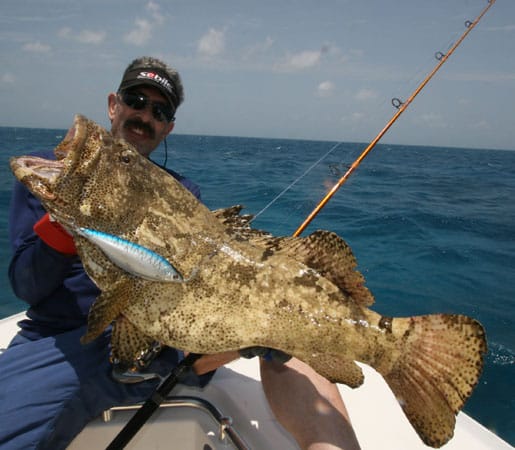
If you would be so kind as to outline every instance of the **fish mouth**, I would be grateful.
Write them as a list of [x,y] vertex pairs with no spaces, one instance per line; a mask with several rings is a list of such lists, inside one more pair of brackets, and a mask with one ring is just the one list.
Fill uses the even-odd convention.
[[73,123],[62,142],[58,145],[54,151],[56,159],[52,160],[36,156],[28,156],[12,157],[10,160],[10,167],[16,178],[29,188],[29,190],[39,197],[44,200],[54,200],[56,196],[53,191],[55,186],[60,178],[67,168],[71,167],[78,157],[87,137],[87,120],[84,116],[76,115]]

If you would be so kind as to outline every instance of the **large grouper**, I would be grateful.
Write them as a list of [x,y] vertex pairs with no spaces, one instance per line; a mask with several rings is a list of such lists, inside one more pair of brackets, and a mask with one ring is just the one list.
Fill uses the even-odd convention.
[[374,300],[356,266],[356,261],[348,245],[332,231],[317,231],[306,237],[277,237],[252,229],[238,207],[213,212],[200,202],[172,176],[141,155],[127,142],[116,139],[99,125],[79,115],[67,135],[55,150],[55,161],[29,156],[13,157],[10,162],[13,173],[42,203],[49,213],[73,235],[85,270],[102,292],[91,308],[84,342],[91,341],[113,323],[112,355],[117,362],[130,367],[156,342],[194,353],[211,354],[257,346],[272,348],[297,357],[330,381],[356,387],[363,383],[363,373],[355,361],[370,365],[384,377],[414,428],[427,445],[439,447],[452,438],[456,415],[472,392],[481,373],[486,346],[485,332],[477,320],[461,315],[439,314],[399,318],[385,317],[369,309]]

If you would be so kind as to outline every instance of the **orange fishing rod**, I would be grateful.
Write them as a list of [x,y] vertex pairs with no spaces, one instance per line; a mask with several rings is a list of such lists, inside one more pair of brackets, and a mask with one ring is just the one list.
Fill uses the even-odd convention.
[[473,22],[465,21],[466,30],[459,39],[446,54],[439,52],[434,55],[439,62],[424,80],[419,85],[407,100],[403,102],[396,98],[392,99],[392,103],[398,110],[385,126],[370,143],[357,159],[355,160],[347,171],[330,190],[293,234],[294,237],[299,236],[328,202],[338,190],[347,180],[354,171],[399,117],[404,112],[414,99],[451,55],[477,24],[488,10],[495,2],[495,0],[488,0],[488,4]]

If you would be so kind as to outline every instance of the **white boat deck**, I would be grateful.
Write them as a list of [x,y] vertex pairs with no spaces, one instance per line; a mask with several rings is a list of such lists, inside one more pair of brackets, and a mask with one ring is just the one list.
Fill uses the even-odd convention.
[[[205,389],[199,389],[179,386],[171,393],[175,396],[193,396],[209,401],[224,415],[232,418],[234,428],[250,449],[298,450],[295,443],[271,416],[261,387],[257,360],[240,359],[218,370],[211,383]],[[371,368],[362,365],[365,375],[365,384],[354,390],[339,385],[359,441],[363,450],[408,450],[427,449],[410,425],[382,377]],[[235,449],[230,440],[220,441],[219,436],[219,426],[209,415],[195,407],[185,405],[171,408],[160,408],[129,444],[128,449],[175,449],[179,450],[198,449]],[[490,450],[513,449],[510,445],[465,414],[461,412],[457,418],[457,424],[454,438],[442,448],[446,450]],[[114,411],[112,421],[104,422],[101,417],[92,422],[74,441],[69,448],[75,450],[105,448],[133,415],[135,411]],[[16,324],[22,314],[0,320],[0,348],[4,348],[16,331]]]

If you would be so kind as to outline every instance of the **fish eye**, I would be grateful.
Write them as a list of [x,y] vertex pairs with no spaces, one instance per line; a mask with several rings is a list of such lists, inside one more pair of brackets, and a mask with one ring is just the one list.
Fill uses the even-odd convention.
[[120,161],[125,164],[129,164],[130,163],[132,159],[129,153],[130,152],[123,152],[120,156]]

